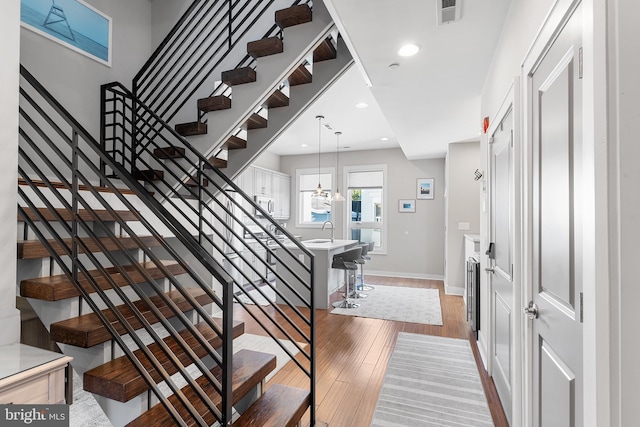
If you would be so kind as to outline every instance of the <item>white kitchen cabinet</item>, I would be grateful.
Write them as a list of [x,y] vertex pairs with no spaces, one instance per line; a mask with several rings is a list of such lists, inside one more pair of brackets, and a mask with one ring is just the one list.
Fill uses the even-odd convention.
[[272,180],[273,172],[269,170],[260,168],[258,167],[254,167],[254,195],[272,196]]
[[272,196],[274,201],[275,208],[272,216],[276,219],[290,219],[290,176],[280,173],[274,172],[272,181],[273,187],[273,192]]

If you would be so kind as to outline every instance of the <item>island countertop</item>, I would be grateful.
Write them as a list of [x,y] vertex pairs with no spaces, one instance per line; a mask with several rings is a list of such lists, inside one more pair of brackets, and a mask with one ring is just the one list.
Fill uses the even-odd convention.
[[[332,243],[330,239],[313,239],[300,242],[306,249],[314,254],[315,261],[314,266],[314,284],[313,288],[315,307],[322,309],[330,309],[330,295],[342,286],[344,271],[331,268],[333,256],[358,244],[358,240],[335,239]],[[302,253],[301,249],[290,243],[285,243],[286,248],[291,250],[291,254],[283,253],[276,261],[276,270],[287,282],[293,284],[297,292],[309,302],[309,290],[297,285],[298,282],[282,264],[293,265],[293,263],[287,262],[287,257],[299,257]],[[284,286],[278,286],[276,279],[276,285],[281,293],[287,297],[294,305],[304,306],[303,302]],[[304,271],[297,272],[304,278]],[[275,301],[282,303],[279,297]]]
[[300,242],[308,249],[314,251],[330,251],[339,248],[343,248],[357,244],[359,242],[356,240],[351,240],[335,239],[333,242],[329,239],[313,239]]

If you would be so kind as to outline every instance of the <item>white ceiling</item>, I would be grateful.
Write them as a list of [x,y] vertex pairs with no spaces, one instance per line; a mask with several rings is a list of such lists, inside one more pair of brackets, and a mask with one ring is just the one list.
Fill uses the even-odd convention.
[[[315,115],[325,115],[324,123],[330,123],[334,130],[322,129],[322,152],[335,151],[335,130],[341,131],[340,146],[349,146],[349,151],[400,146],[408,159],[415,159],[443,157],[449,143],[478,139],[481,126],[480,107],[480,94],[511,0],[458,0],[462,10],[460,22],[437,26],[436,0],[324,0],[359,64],[348,71],[324,94],[270,147],[270,151],[279,155],[315,153],[318,149],[318,125]],[[422,48],[417,55],[405,59],[397,55],[398,48],[406,42],[413,42]],[[354,106],[362,101],[369,107],[360,110]],[[373,85],[367,88],[363,72]],[[393,63],[400,65],[393,69],[388,66]]]

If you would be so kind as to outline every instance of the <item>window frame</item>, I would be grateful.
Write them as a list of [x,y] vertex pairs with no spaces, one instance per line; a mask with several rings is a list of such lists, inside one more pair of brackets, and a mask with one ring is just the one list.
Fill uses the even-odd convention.
[[[303,207],[301,203],[300,177],[303,175],[318,175],[318,168],[301,168],[296,170],[295,204],[295,216],[296,228],[322,228],[322,223],[302,222],[303,217],[302,212]],[[336,181],[335,176],[335,167],[320,167],[320,174],[329,174],[330,176],[332,187],[334,186]],[[330,215],[332,222],[335,217],[335,210],[332,202],[331,215]],[[330,195],[333,195],[333,189],[331,189]]]
[[[381,231],[381,246],[370,252],[371,254],[387,255],[388,241],[388,216],[389,212],[388,207],[388,196],[387,173],[387,164],[373,164],[371,165],[351,165],[342,167],[343,177],[342,188],[344,188],[345,204],[347,205],[351,203],[351,194],[349,186],[349,179],[350,173],[359,172],[369,172],[380,171],[383,173],[382,194],[382,223],[376,222],[360,223],[359,229],[370,229],[379,228]],[[351,219],[351,209],[349,205],[343,212],[344,216],[345,232],[348,239],[351,239],[351,232],[352,228]]]

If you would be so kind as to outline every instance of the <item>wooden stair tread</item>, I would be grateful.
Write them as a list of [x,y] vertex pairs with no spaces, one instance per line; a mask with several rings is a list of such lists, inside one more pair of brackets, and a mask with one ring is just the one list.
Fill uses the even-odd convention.
[[267,127],[268,123],[267,119],[256,113],[253,113],[249,118],[246,123],[246,126],[247,130],[251,130],[265,128]]
[[185,158],[185,147],[162,147],[154,149],[154,156],[159,159],[170,159]]
[[[125,249],[139,249],[140,245],[132,237],[119,237],[115,238],[107,237],[101,237],[95,240],[89,237],[84,237],[80,239],[87,247],[90,252],[100,252],[102,251],[98,241],[105,246],[107,251],[115,251],[119,250],[118,243]],[[50,257],[51,256],[45,245],[38,240],[29,240],[25,241],[18,241],[17,246],[17,253],[18,259],[33,259]],[[47,240],[52,247],[55,253],[62,256],[66,254],[65,248],[71,248],[72,241],[69,237],[68,239],[63,239],[64,246],[59,245],[55,240]],[[156,247],[162,244],[155,236],[138,236],[137,239],[139,239],[144,247]],[[78,252],[85,253],[84,248],[80,246]]]
[[269,37],[247,43],[247,53],[254,58],[257,58],[277,54],[283,52],[283,44],[282,40],[278,37]]
[[[186,179],[183,184],[188,187],[197,187],[199,186],[198,179],[196,178],[191,177],[191,178]],[[209,183],[208,179],[203,177],[202,180],[202,185],[203,187],[207,187]]]
[[190,136],[207,134],[207,124],[196,121],[197,122],[190,122],[178,124],[175,125],[175,131],[182,136]]
[[[77,188],[81,191],[87,191],[94,190],[98,192],[113,193],[117,192],[121,194],[138,194],[135,190],[119,188],[115,190],[109,187],[93,186],[88,186],[83,184],[79,184]],[[49,185],[56,189],[67,189],[71,186],[67,187],[63,182],[50,182]],[[41,180],[31,179],[32,184],[38,187],[47,188],[48,184]],[[26,180],[22,178],[18,178],[18,185],[30,185]]]
[[265,393],[244,412],[233,424],[234,427],[295,427],[304,414],[310,404],[310,394],[308,390],[299,389],[278,384],[274,384],[267,389]]
[[218,158],[214,156],[210,158],[209,159],[209,163],[204,164],[204,168],[207,169],[211,169],[215,167],[215,168],[222,169],[226,168],[228,163],[227,160],[219,158]]
[[307,84],[312,82],[312,76],[308,69],[302,64],[294,70],[288,78],[289,84],[291,86],[295,86],[303,84]]
[[256,81],[256,73],[254,69],[250,67],[244,67],[226,71],[221,73],[221,80],[229,86],[254,82]]
[[160,170],[137,170],[132,172],[132,176],[137,180],[142,181],[151,181],[162,180],[164,177],[164,171]]
[[270,109],[284,107],[289,105],[289,99],[281,90],[277,90],[266,100],[265,106]]
[[230,136],[221,147],[225,148],[229,150],[240,149],[245,149],[247,146],[247,141],[243,139],[236,136]]
[[229,97],[222,95],[218,95],[210,97],[198,99],[197,103],[197,107],[199,111],[206,112],[223,110],[231,108],[231,100]]
[[[276,367],[276,359],[274,355],[247,350],[241,350],[233,355],[233,377],[232,381],[233,405],[263,380],[265,376]],[[146,427],[154,425],[163,426],[176,424],[162,404],[158,404],[127,425],[127,427]],[[182,391],[190,402],[198,411],[206,422],[211,425],[215,422],[215,417],[204,405],[191,386],[185,386]],[[221,397],[208,382],[205,377],[200,377],[196,380],[216,406],[221,407]],[[189,426],[196,425],[196,421],[190,416],[184,407],[175,396],[171,395],[168,399],[174,406]],[[211,371],[216,378],[221,378],[221,370],[215,366]]]
[[[20,291],[21,296],[40,300],[55,301],[79,296],[80,292],[69,277],[64,274],[21,280]],[[92,277],[102,290],[111,288],[111,280],[119,286],[127,286],[131,284],[116,267],[109,267],[105,269],[110,277],[110,281],[100,270],[88,271],[89,275],[79,273],[78,284],[89,293],[97,292],[90,283],[88,276]],[[127,265],[122,267],[134,284],[147,283],[145,276],[139,272],[139,268],[144,269],[147,275],[155,280],[167,277],[162,269],[152,262],[145,262],[137,265]],[[185,270],[181,265],[174,261],[160,261],[165,269],[172,275],[184,274]]]
[[[137,221],[140,219],[138,213],[134,211],[124,210],[115,210],[112,212],[103,209],[90,211],[84,209],[80,209],[77,214],[79,219],[86,222],[96,221],[105,222],[120,220],[125,221]],[[58,221],[56,213],[61,217],[63,221],[71,221],[75,218],[72,210],[64,208],[58,208],[53,211],[48,208],[37,208],[36,211],[29,208],[23,208],[27,217],[34,221],[39,221],[35,211],[41,214],[45,221],[52,222]],[[18,221],[23,223],[24,219],[20,212],[18,215]]]
[[315,63],[333,59],[337,58],[337,51],[331,39],[332,38],[327,38],[313,51],[313,62]]
[[[58,342],[86,348],[108,341],[112,338],[109,332],[95,313],[87,314],[57,322],[51,324],[50,328],[51,340]],[[193,308],[177,289],[164,294],[174,301],[179,309],[186,312]],[[148,321],[155,324],[158,320],[155,315],[143,300],[139,300],[132,302]],[[189,293],[199,304],[205,305],[213,301],[204,290],[197,288],[188,288]],[[116,307],[119,311],[135,329],[141,328],[142,324],[135,317],[129,308],[124,304]],[[162,300],[159,295],[150,296],[151,301],[166,318],[175,316],[173,312]],[[120,334],[127,334],[126,330],[109,309],[105,309],[101,311]]]
[[[126,402],[149,389],[148,385],[131,361],[124,355],[111,361],[85,372],[83,384],[84,390],[121,402]],[[151,343],[148,348],[171,376],[178,370],[158,343]],[[219,348],[222,344],[222,340],[207,323],[203,322],[194,326],[214,348]],[[178,333],[198,357],[202,358],[207,354],[204,348],[189,331],[183,330]],[[172,336],[162,339],[180,361],[186,366],[191,364],[189,356],[185,353]],[[133,352],[156,383],[163,381],[160,375],[145,355],[142,350],[138,349]],[[244,323],[240,321],[234,321],[233,330],[233,337],[236,338],[244,333]],[[214,322],[218,325],[222,325],[222,319],[213,318]]]
[[284,28],[305,23],[312,22],[312,11],[310,7],[306,5],[298,5],[283,9],[275,12],[275,22],[280,28]]

